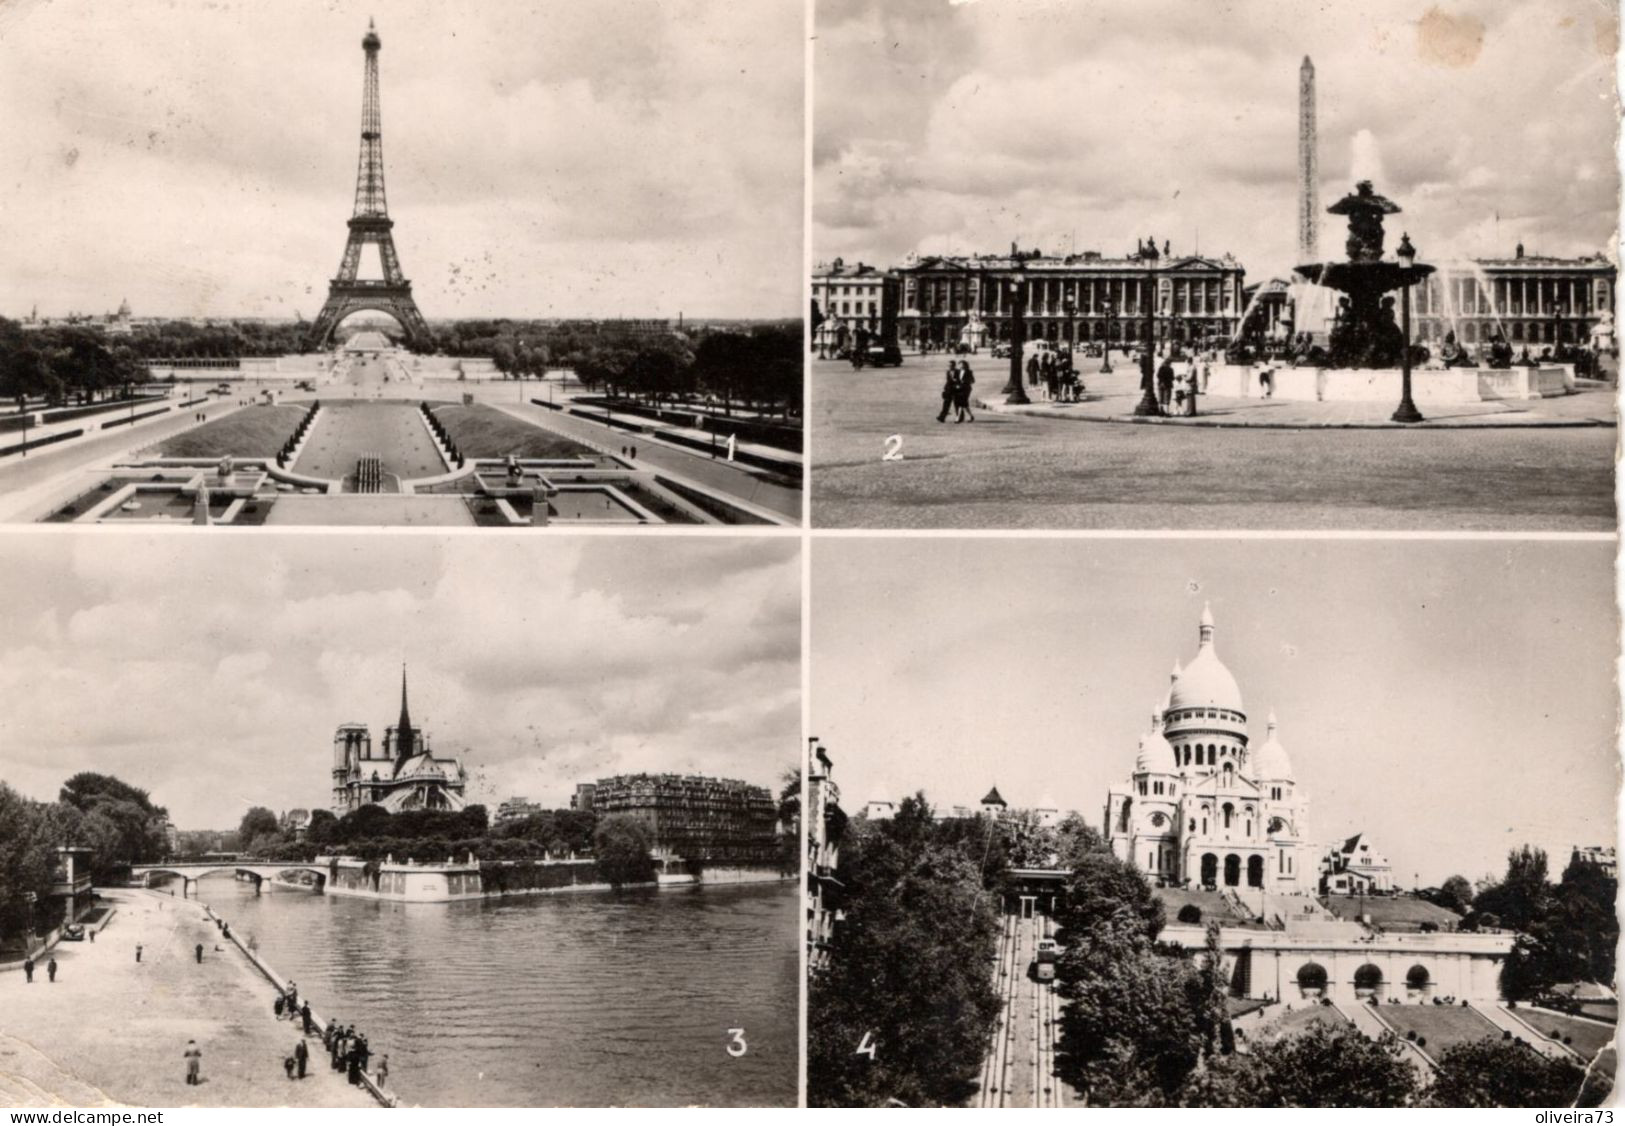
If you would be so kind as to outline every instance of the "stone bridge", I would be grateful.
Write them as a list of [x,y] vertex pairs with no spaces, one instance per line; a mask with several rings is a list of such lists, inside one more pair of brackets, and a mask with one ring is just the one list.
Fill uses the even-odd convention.
[[291,872],[308,872],[315,876],[314,891],[319,894],[324,892],[328,874],[327,868],[307,863],[246,860],[185,862],[136,865],[131,867],[131,878],[149,885],[155,878],[167,876],[180,878],[183,882],[183,898],[189,897],[192,886],[202,877],[228,871],[238,878],[245,878],[254,880],[257,895],[262,893],[267,880],[273,882],[281,875]]

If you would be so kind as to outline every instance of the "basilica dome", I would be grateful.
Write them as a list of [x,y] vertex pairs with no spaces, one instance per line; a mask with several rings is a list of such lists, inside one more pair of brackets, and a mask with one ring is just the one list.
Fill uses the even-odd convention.
[[1152,730],[1141,737],[1135,767],[1135,773],[1178,774],[1177,758],[1174,749],[1163,734],[1159,724],[1155,723]]
[[1260,780],[1267,781],[1292,780],[1292,769],[1288,755],[1276,736],[1277,722],[1272,710],[1268,720],[1266,741],[1252,755],[1252,765],[1254,776]]
[[1234,677],[1218,657],[1213,643],[1214,625],[1210,609],[1204,607],[1199,630],[1200,641],[1198,652],[1173,683],[1168,709],[1175,712],[1190,708],[1219,708],[1245,714],[1241,694]]

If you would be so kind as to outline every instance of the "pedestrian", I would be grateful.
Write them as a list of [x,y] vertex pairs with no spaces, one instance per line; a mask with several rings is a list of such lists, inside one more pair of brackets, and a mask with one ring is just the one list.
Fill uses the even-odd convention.
[[345,1063],[345,1071],[348,1082],[352,1085],[359,1085],[359,1051],[353,1044],[346,1054]]
[[312,1020],[310,1008],[307,1001],[302,1003],[300,1009],[300,1013],[303,1023],[303,1031],[306,1036],[310,1035],[312,1031]]
[[1156,378],[1159,404],[1164,415],[1168,414],[1171,405],[1174,371],[1171,360],[1166,356],[1157,371]]
[[305,1042],[302,1038],[296,1044],[294,1051],[294,1057],[296,1061],[298,1079],[306,1078],[307,1065],[309,1052]]
[[189,1040],[184,1056],[187,1062],[187,1070],[186,1081],[188,1085],[199,1085],[200,1081],[201,1051],[197,1046],[194,1040]]
[[975,378],[967,361],[959,361],[959,378],[957,382],[955,395],[956,423],[968,421],[975,422],[975,417],[971,410],[971,399]]
[[35,967],[35,963],[31,956],[25,959],[23,967],[25,973],[26,983],[32,983]]
[[630,456],[632,460],[637,460],[637,449],[635,445],[630,446]]
[[47,962],[48,981],[53,984],[57,973],[57,963],[53,955]]
[[274,1000],[274,1016],[279,1020],[282,1018],[285,1006],[285,998],[279,993]]
[[357,1049],[359,1056],[359,1066],[361,1071],[365,1072],[370,1058],[370,1046],[365,1036],[358,1036]]
[[937,422],[942,423],[946,421],[946,416],[953,407],[957,393],[958,367],[954,362],[950,361],[946,369],[944,381],[941,391],[941,409],[937,417]]
[[1190,417],[1196,417],[1196,412],[1199,378],[1199,371],[1197,361],[1193,358],[1186,376],[1185,399],[1185,416]]
[[135,961],[139,964],[142,960],[142,953],[143,949],[142,945],[138,943],[135,948]]
[[375,1072],[375,1079],[377,1086],[381,1089],[383,1088],[387,1079],[388,1071],[388,1057],[385,1053],[381,1057]]
[[1027,359],[1026,369],[1029,386],[1035,386],[1039,383],[1040,363],[1036,352]]
[[298,992],[296,984],[291,978],[286,988],[286,992],[290,1013],[298,1004]]
[[285,1075],[290,1081],[294,1076],[295,1059],[291,1055],[285,1057],[284,1062]]
[[195,948],[195,956],[197,964],[201,964],[203,951],[203,945],[199,942]]
[[88,938],[90,943],[94,944],[96,936],[96,929],[92,929],[88,931]]

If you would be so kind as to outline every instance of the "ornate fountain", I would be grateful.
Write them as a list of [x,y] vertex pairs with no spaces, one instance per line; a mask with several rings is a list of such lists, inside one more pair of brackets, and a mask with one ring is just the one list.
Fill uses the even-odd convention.
[[1327,364],[1339,368],[1391,368],[1399,366],[1405,353],[1404,334],[1395,317],[1395,299],[1387,295],[1407,285],[1416,285],[1434,272],[1434,266],[1384,260],[1384,216],[1402,211],[1396,203],[1376,193],[1370,181],[1360,181],[1354,191],[1327,208],[1329,213],[1348,216],[1347,262],[1303,264],[1296,271],[1307,280],[1341,293],[1336,320],[1329,334]]

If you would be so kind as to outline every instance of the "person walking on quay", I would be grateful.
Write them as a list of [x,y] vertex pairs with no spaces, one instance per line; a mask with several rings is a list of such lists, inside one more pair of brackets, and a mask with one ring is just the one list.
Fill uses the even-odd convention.
[[310,1035],[312,1031],[312,1018],[308,1000],[300,1006],[300,1014],[303,1024],[303,1031],[306,1036]]
[[291,1081],[294,1077],[295,1058],[291,1055],[284,1058],[285,1077]]
[[1195,417],[1197,412],[1196,408],[1199,380],[1199,370],[1197,361],[1193,358],[1185,378],[1186,385],[1185,392],[1185,417]]
[[189,1040],[184,1056],[187,1068],[186,1081],[188,1085],[200,1085],[201,1050],[197,1046],[195,1040]]
[[135,961],[139,964],[142,960],[142,956],[143,946],[138,943],[135,948]]
[[955,391],[956,424],[967,421],[974,422],[975,417],[971,409],[971,396],[975,382],[975,378],[967,361],[959,361],[959,376]]
[[1174,370],[1170,359],[1165,357],[1157,372],[1156,376],[1158,399],[1162,414],[1167,415],[1170,410],[1174,377]]
[[1039,382],[1040,368],[1040,362],[1035,351],[1027,360],[1026,369],[1029,386],[1037,386]]
[[366,1072],[370,1056],[370,1046],[365,1035],[358,1036],[356,1049],[358,1054],[359,1062],[359,1067],[362,1072]]
[[57,963],[53,955],[47,962],[47,969],[48,979],[50,983],[54,983],[57,972]]
[[941,409],[937,417],[939,423],[944,423],[949,412],[953,407],[956,399],[958,380],[958,368],[955,362],[950,361],[947,366],[941,393]]
[[274,1014],[276,1019],[280,1020],[283,1016],[285,1005],[284,997],[279,992],[274,999]]
[[302,1080],[306,1077],[309,1052],[304,1040],[300,1039],[296,1044],[294,1051],[294,1057],[297,1069],[297,1077]]
[[346,1054],[345,1067],[348,1083],[357,1087],[360,1083],[360,1068],[359,1064],[360,1054],[358,1047],[353,1045]]
[[25,973],[26,983],[32,984],[35,966],[35,962],[30,955],[24,960],[23,968]]
[[197,964],[201,964],[203,952],[203,945],[199,942],[195,948],[195,956]]
[[375,1082],[381,1090],[385,1085],[389,1070],[387,1054],[383,1054],[380,1058],[375,1074]]

